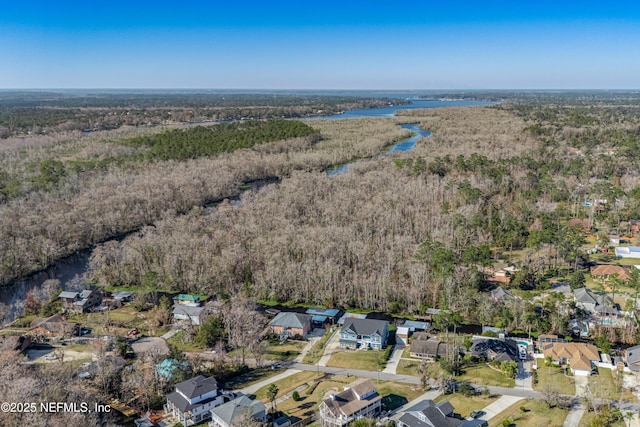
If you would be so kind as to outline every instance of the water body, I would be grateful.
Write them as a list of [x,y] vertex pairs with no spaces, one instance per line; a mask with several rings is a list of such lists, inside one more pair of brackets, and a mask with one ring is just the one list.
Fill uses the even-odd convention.
[[[401,125],[402,128],[410,130],[414,135],[406,139],[396,143],[382,155],[391,154],[397,152],[403,152],[411,150],[415,148],[417,142],[422,138],[426,138],[432,135],[430,131],[421,129],[418,127],[420,123],[413,123],[409,124],[405,124]],[[327,170],[327,175],[331,176],[341,174],[347,172],[350,166],[356,162],[351,162]]]
[[434,99],[412,98],[406,98],[409,104],[403,105],[390,105],[385,107],[370,109],[356,109],[343,112],[344,113],[328,116],[319,116],[313,118],[334,119],[361,118],[362,117],[394,117],[397,110],[405,110],[429,108],[436,108],[462,106],[487,106],[496,104],[496,102],[471,100],[446,100]]

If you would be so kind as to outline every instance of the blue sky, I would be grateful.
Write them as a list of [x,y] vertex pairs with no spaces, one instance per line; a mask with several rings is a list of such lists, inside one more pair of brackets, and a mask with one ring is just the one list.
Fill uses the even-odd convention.
[[640,2],[486,1],[419,1],[391,2],[367,1],[278,2],[160,1],[0,1],[0,88],[146,88],[315,89],[640,89]]

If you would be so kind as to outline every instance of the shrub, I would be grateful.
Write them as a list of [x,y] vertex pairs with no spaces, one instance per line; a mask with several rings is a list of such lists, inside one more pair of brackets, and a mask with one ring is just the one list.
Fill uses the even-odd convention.
[[292,394],[292,399],[297,402],[298,401],[300,400],[300,396],[298,391],[296,390],[294,390]]

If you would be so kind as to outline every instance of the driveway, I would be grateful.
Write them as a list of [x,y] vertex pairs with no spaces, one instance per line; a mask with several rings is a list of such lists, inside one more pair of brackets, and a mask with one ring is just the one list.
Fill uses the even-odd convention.
[[147,353],[147,352],[161,355],[165,355],[169,354],[169,348],[167,342],[163,338],[157,337],[143,337],[133,342],[131,346],[135,354]]
[[340,337],[339,329],[336,329],[333,333],[332,337],[329,340],[325,345],[324,354],[318,363],[319,366],[326,366],[332,354],[337,351],[340,351],[339,343]]
[[505,410],[512,405],[523,398],[516,396],[504,395],[489,405],[482,409],[483,413],[478,419],[489,421],[494,417],[501,412]]
[[391,356],[389,359],[385,368],[382,372],[395,374],[400,360],[405,347],[404,345],[396,344],[393,351]]

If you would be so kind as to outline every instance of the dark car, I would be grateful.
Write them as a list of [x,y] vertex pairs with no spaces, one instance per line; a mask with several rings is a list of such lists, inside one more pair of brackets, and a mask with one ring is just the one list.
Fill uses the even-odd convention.
[[481,410],[476,410],[472,412],[471,411],[470,417],[475,419],[485,414],[485,412]]

